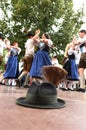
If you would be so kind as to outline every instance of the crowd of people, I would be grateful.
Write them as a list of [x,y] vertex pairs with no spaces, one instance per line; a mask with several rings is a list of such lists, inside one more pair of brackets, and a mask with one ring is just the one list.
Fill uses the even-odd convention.
[[24,46],[25,48],[25,55],[22,57],[21,64],[22,69],[19,68],[19,64],[18,55],[20,54],[21,50],[18,43],[16,41],[11,44],[9,40],[7,39],[3,39],[2,34],[0,34],[0,65],[2,64],[3,60],[3,54],[4,50],[6,50],[5,59],[5,71],[1,74],[0,79],[0,83],[2,84],[20,87],[29,87],[33,82],[42,83],[43,81],[43,77],[42,70],[43,66],[57,66],[67,71],[67,75],[63,81],[59,85],[61,89],[66,90],[75,90],[77,87],[77,91],[80,91],[85,92],[86,85],[85,84],[85,77],[86,59],[86,30],[80,30],[79,33],[79,39],[77,39],[74,37],[72,41],[68,44],[67,45],[65,49],[63,64],[59,64],[58,60],[56,55],[51,58],[50,55],[50,48],[54,47],[53,46],[53,42],[50,37],[47,33],[43,33],[41,37],[40,36],[40,31],[39,29],[35,31],[35,34],[33,34],[30,30],[27,34],[27,38],[28,38]]
[[[7,49],[9,51],[9,55],[7,60],[6,69],[4,73],[2,74],[0,82],[1,84],[10,85],[14,85],[12,86],[18,85],[16,86],[21,87],[22,83],[22,80],[24,80],[23,87],[28,87],[28,82],[32,82],[34,81],[41,80],[42,76],[41,70],[42,68],[42,66],[49,65],[53,64],[51,62],[51,60],[49,54],[49,49],[53,44],[53,43],[48,34],[46,33],[45,32],[42,36],[42,38],[40,38],[40,30],[36,30],[35,34],[32,34],[32,32],[28,32],[27,36],[28,38],[25,44],[25,54],[23,58],[22,59],[23,64],[23,68],[21,72],[19,72],[19,66],[18,55],[20,54],[21,50],[19,46],[18,47],[18,42],[13,42],[13,44],[9,45],[8,45],[4,42],[6,41],[2,39],[2,34],[0,37],[2,42],[0,43],[3,44],[4,44],[3,49],[4,52],[4,45],[6,50]],[[35,52],[35,48],[37,48],[37,52]]]
[[[79,33],[79,39],[73,38],[72,42],[68,44],[67,45],[65,49],[64,58],[65,56],[64,60],[65,58],[65,62],[63,66],[63,67],[68,73],[66,78],[68,79],[63,82],[63,86],[62,88],[66,90],[70,89],[73,90],[74,90],[76,86],[75,85],[74,83],[78,83],[78,86],[77,91],[85,92],[86,91],[85,88],[86,90],[85,79],[85,75],[84,71],[85,73],[86,63],[86,42],[85,44],[86,40],[86,30],[80,30]],[[77,81],[79,82],[76,82]]]

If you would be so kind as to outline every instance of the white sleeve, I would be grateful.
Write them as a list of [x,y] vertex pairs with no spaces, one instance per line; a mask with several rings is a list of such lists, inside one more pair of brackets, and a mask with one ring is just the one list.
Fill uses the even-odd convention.
[[18,48],[18,54],[20,54],[21,50],[21,48]]
[[3,41],[3,47],[6,48],[7,47],[5,43]]
[[48,45],[50,48],[53,44],[52,40],[49,39],[48,41]]
[[77,40],[80,42],[78,43],[84,44],[82,43],[86,43],[86,36],[82,39]]
[[72,55],[74,52],[74,51],[71,47],[68,51],[68,55]]
[[26,49],[26,46],[27,42],[23,44],[25,44],[24,48],[25,47]]

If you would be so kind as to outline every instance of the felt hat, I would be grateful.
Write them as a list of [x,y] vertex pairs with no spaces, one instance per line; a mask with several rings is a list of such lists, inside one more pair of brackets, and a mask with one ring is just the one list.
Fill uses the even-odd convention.
[[27,92],[26,97],[21,97],[16,100],[16,103],[19,105],[26,107],[34,108],[45,109],[56,109],[65,107],[65,101],[59,98],[57,98],[57,92],[56,87],[52,84],[47,82],[39,84],[37,82],[33,82],[31,86],[30,86],[28,91]]

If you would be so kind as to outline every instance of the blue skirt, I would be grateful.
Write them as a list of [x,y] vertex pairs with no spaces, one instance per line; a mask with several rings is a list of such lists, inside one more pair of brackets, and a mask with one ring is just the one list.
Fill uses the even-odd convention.
[[63,68],[68,72],[67,77],[67,79],[72,80],[79,80],[78,68],[76,64],[74,59],[72,59],[68,60],[64,65]]
[[5,73],[3,74],[4,78],[17,78],[19,75],[19,70],[18,61],[18,57],[16,56],[10,56],[8,60]]
[[40,51],[36,51],[38,52],[36,53],[31,67],[30,74],[29,75],[33,77],[38,77],[42,78],[42,67],[45,66],[53,64],[51,62],[51,60],[48,53],[46,51],[38,50]]

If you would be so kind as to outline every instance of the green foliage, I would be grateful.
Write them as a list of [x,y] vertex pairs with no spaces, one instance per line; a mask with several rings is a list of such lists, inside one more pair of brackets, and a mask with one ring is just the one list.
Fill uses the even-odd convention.
[[[32,30],[34,31],[40,27],[41,33],[46,32],[48,32],[50,35],[54,43],[55,48],[57,48],[58,49],[53,49],[52,53],[55,52],[57,53],[58,51],[63,57],[63,54],[61,54],[60,50],[64,50],[65,47],[67,43],[69,43],[72,39],[74,34],[76,35],[77,32],[83,22],[82,19],[83,15],[83,8],[76,12],[74,12],[73,8],[73,4],[72,0],[11,0],[11,4],[9,1],[10,0],[3,0],[1,8],[2,9],[4,13],[4,17],[3,18],[0,22],[0,28],[3,33],[11,40],[11,42],[15,41],[15,40],[19,42],[19,44],[22,49],[22,50],[21,56],[24,55],[24,44],[26,40],[26,38],[24,30]],[[8,16],[8,11],[6,10],[10,10],[11,12],[11,17]]]

